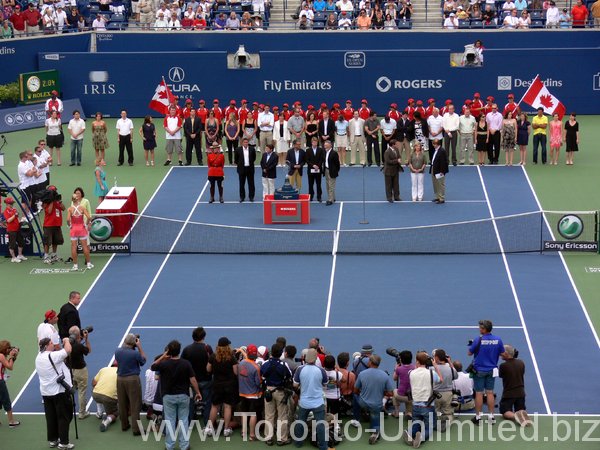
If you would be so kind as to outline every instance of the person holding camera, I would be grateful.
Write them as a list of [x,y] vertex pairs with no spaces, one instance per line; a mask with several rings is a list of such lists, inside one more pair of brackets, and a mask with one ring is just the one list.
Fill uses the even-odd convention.
[[499,375],[503,382],[503,390],[502,397],[500,401],[500,412],[506,420],[513,420],[524,427],[532,424],[527,413],[525,403],[525,392],[524,385],[525,365],[523,361],[518,359],[518,352],[512,345],[505,345],[505,354],[501,356],[504,361],[499,367]]
[[[139,429],[140,417],[140,412],[142,404],[142,393],[140,377],[140,367],[146,363],[146,357],[140,341],[139,336],[129,333],[125,338],[122,346],[115,351],[115,360],[117,363],[117,389],[118,405],[122,430],[126,431],[132,428],[133,436],[138,436],[141,434]],[[131,416],[131,425],[128,417]]]
[[[43,263],[50,264],[58,260],[57,251],[58,245],[64,245],[64,239],[62,231],[63,219],[63,214],[65,207],[60,196],[57,192],[55,186],[51,185],[45,190],[51,194],[46,197],[47,201],[43,201],[44,214],[43,228],[44,258]],[[52,248],[52,252],[49,253],[50,248]]]
[[105,367],[101,368],[92,381],[93,390],[92,397],[97,405],[97,417],[102,419],[100,426],[100,431],[105,432],[110,424],[116,421],[118,413],[117,384],[117,371],[116,362],[110,367]]
[[69,294],[69,301],[63,305],[59,311],[58,318],[58,330],[60,339],[68,338],[70,328],[74,326],[81,328],[81,323],[79,313],[77,308],[81,300],[81,294],[77,291],[71,291]]
[[290,403],[290,389],[292,381],[292,374],[290,368],[280,359],[283,353],[284,347],[278,343],[274,343],[271,348],[271,357],[261,365],[261,375],[265,382],[266,386],[266,390],[264,395],[265,401],[265,421],[271,425],[266,427],[265,439],[268,445],[272,445],[276,442],[280,445],[290,444],[291,442],[289,430],[292,407]]
[[352,371],[357,378],[362,371],[367,369],[369,364],[370,357],[373,353],[373,347],[369,344],[365,344],[362,348],[360,353],[353,361],[353,366]]
[[43,400],[47,431],[47,438],[49,447],[64,450],[74,449],[74,444],[69,443],[69,429],[70,423],[73,418],[72,387],[71,373],[65,363],[72,350],[69,339],[65,337],[62,341],[63,346],[62,350],[54,351],[54,345],[49,337],[42,339],[39,343],[39,353],[36,358],[35,363],[36,371],[39,378],[40,390]]
[[459,413],[465,411],[474,410],[473,383],[473,379],[465,372],[463,372],[463,366],[461,362],[455,359],[452,363],[459,376],[452,382],[454,392],[453,405],[455,412]]
[[[167,431],[165,443],[167,450],[173,450],[175,445],[175,434],[180,422],[182,430],[187,430],[189,425],[188,419],[189,415],[189,392],[191,386],[195,394],[194,400],[199,402],[202,398],[193,368],[189,361],[180,358],[181,346],[180,342],[174,340],[169,342],[164,353],[152,364],[150,369],[160,373],[160,386],[163,403],[164,420],[171,424],[173,433]],[[189,440],[186,440],[186,433],[179,433],[179,446],[181,450],[189,449]]]
[[12,409],[12,405],[9,393],[6,384],[6,376],[5,374],[7,369],[12,371],[16,360],[19,353],[19,349],[11,346],[10,342],[3,339],[0,343],[0,407],[3,408],[6,412],[8,419],[9,428],[14,428],[20,425],[19,421],[14,420]]
[[[201,326],[195,328],[192,334],[193,342],[183,349],[181,357],[187,360],[191,363],[202,397],[201,404],[202,408],[196,408],[197,410],[202,409],[202,416],[205,426],[208,422],[212,403],[212,374],[207,372],[207,366],[209,358],[213,353],[212,347],[205,343],[206,333],[205,329]],[[190,420],[194,418],[195,414],[194,408],[190,408]]]
[[452,361],[449,355],[442,349],[436,349],[433,353],[433,358],[436,364],[442,379],[437,383],[434,384],[434,390],[440,394],[440,397],[435,399],[435,409],[440,415],[441,422],[439,431],[444,432],[453,419],[454,413],[454,409],[452,406],[453,389],[452,382],[458,378],[458,374],[452,365]]
[[89,338],[89,332],[86,328],[81,330],[78,326],[74,326],[69,329],[69,338],[71,343],[72,349],[68,362],[72,371],[73,383],[78,392],[79,410],[78,419],[83,420],[91,414],[87,411],[87,399],[88,371],[84,357],[88,355],[91,351],[91,346]]
[[397,363],[393,376],[394,381],[396,381],[397,385],[393,392],[394,417],[399,418],[400,404],[405,403],[405,411],[404,415],[407,420],[412,420],[412,401],[410,395],[410,384],[409,373],[416,368],[412,362],[412,352],[408,350],[404,350],[396,355]]
[[[416,356],[415,369],[411,371],[409,375],[413,404],[413,412],[412,414],[413,422],[411,431],[405,430],[403,434],[403,439],[406,444],[414,448],[418,448],[422,442],[428,440],[430,431],[436,429],[436,415],[434,402],[439,395],[434,389],[434,384],[442,382],[443,378],[435,360],[430,357],[425,351],[419,351]],[[433,426],[429,425],[433,422]]]

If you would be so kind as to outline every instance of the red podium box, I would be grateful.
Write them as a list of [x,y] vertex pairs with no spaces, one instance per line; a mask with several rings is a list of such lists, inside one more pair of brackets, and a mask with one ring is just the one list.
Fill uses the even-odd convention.
[[126,199],[127,201],[124,212],[138,213],[138,204],[137,195],[135,187],[130,187],[120,186],[111,188],[105,197],[105,199]]
[[[98,216],[132,212],[126,210],[128,199],[106,199],[100,203],[96,209],[95,215]],[[121,216],[109,216],[107,217],[113,225],[113,231],[112,236],[120,237],[124,237],[130,230],[134,220],[134,216],[130,214],[126,214]]]
[[306,194],[300,194],[299,199],[295,200],[275,200],[273,195],[267,195],[264,200],[263,205],[263,218],[264,224],[291,223],[310,224],[310,195]]

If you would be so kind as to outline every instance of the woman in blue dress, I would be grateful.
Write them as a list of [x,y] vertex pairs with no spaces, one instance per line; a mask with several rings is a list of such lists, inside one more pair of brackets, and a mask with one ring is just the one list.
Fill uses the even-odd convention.
[[103,168],[106,164],[103,158],[96,158],[95,179],[95,184],[94,193],[98,198],[100,203],[103,201],[109,190],[106,181],[106,176],[105,172]]

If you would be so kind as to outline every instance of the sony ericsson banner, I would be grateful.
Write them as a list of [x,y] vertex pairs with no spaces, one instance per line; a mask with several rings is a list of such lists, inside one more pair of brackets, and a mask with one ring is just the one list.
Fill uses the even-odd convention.
[[[9,132],[44,127],[46,118],[45,103],[23,106],[14,108],[0,109],[0,133]],[[76,109],[82,113],[81,115],[85,120],[85,115],[83,111],[82,105],[79,99],[72,99],[63,101],[64,114],[60,117],[63,123],[68,123],[72,116],[72,111]]]
[[[100,111],[107,115],[116,116],[125,107],[133,118],[155,113],[147,106],[162,76],[182,102],[189,97],[196,106],[201,97],[210,105],[214,97],[220,99],[223,106],[231,99],[246,99],[275,104],[300,100],[304,105],[336,102],[343,103],[349,97],[357,106],[363,97],[369,99],[369,106],[382,115],[393,101],[403,106],[409,97],[421,99],[436,98],[440,105],[449,96],[459,105],[476,91],[495,96],[502,107],[509,92],[520,98],[538,72],[553,94],[565,104],[568,111],[573,110],[580,114],[600,113],[600,77],[596,62],[600,59],[600,48],[536,50],[536,64],[532,67],[530,52],[509,50],[486,50],[483,68],[449,67],[450,49],[428,50],[419,49],[346,51],[342,50],[328,50],[260,51],[261,68],[253,70],[227,69],[227,51],[144,53],[40,53],[39,70],[59,70],[65,97],[80,98],[87,115]],[[137,67],[140,75],[132,75],[130,67]]]
[[[577,214],[565,214],[556,222],[556,230],[559,236],[566,240],[556,241],[544,241],[544,251],[562,251],[585,252],[599,252],[598,241],[590,241],[589,238],[593,237],[597,238],[597,230],[595,224],[588,224],[587,226],[591,226],[594,230],[586,230],[586,222]],[[582,240],[587,238],[589,240]]]

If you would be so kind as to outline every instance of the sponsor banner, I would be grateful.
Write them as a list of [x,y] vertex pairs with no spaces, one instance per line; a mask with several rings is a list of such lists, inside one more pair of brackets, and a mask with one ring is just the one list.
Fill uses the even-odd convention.
[[301,201],[274,201],[272,204],[272,221],[275,223],[297,223],[301,222],[302,217],[301,212]]
[[[23,237],[25,246],[24,244],[23,253],[26,255],[34,255],[33,247],[33,243],[32,234],[29,228],[22,228],[21,230]],[[2,228],[0,231],[0,255],[9,255],[9,250],[8,246],[9,238],[6,229]]]
[[122,254],[128,254],[131,252],[130,243],[128,242],[106,242],[102,243],[90,243],[89,245],[91,253],[106,253],[113,254],[111,253]]
[[[361,98],[367,98],[372,109],[381,114],[388,110],[390,102],[398,103],[403,109],[408,98],[422,99],[435,98],[440,105],[449,97],[460,106],[476,92],[494,96],[502,109],[509,92],[520,98],[538,72],[543,74],[554,95],[563,101],[567,109],[583,114],[600,113],[600,90],[593,89],[598,69],[596,61],[600,60],[600,48],[535,50],[539,63],[531,67],[529,52],[511,50],[486,50],[484,67],[478,68],[449,67],[449,49],[415,50],[372,50],[356,51],[334,50],[260,51],[261,67],[252,71],[227,69],[227,52],[110,53],[78,53],[40,54],[40,70],[58,69],[65,97],[80,99],[88,115],[100,110],[106,115],[117,116],[122,108],[126,108],[132,118],[158,114],[148,108],[148,100],[155,92],[157,79],[163,77],[174,95],[178,96],[181,106],[188,97],[195,105],[203,98],[209,106],[216,97],[225,105],[230,99],[256,101],[278,105],[299,100],[305,107],[309,104],[343,102],[348,98],[358,107]],[[143,68],[144,77],[131,77],[131,66]],[[554,64],[558,57],[562,64]]]
[[592,252],[597,253],[599,248],[598,246],[598,242],[586,241],[544,241],[543,251],[552,251],[575,252]]
[[585,272],[588,273],[600,274],[600,267],[585,267]]
[[[24,106],[14,108],[0,109],[0,133],[9,132],[44,127],[46,118],[45,107],[45,102],[40,104]],[[71,118],[71,111],[77,109],[82,112],[81,116],[85,120],[85,115],[83,111],[82,105],[79,99],[63,100],[64,113],[61,118],[63,123],[67,123]]]
[[20,98],[21,103],[27,104],[43,102],[51,97],[53,89],[60,93],[60,87],[58,73],[56,70],[50,70],[48,71],[41,71],[25,73],[20,74],[19,78]]
[[86,269],[75,271],[68,267],[62,268],[35,268],[30,271],[29,275],[45,275],[66,274],[82,274]]

